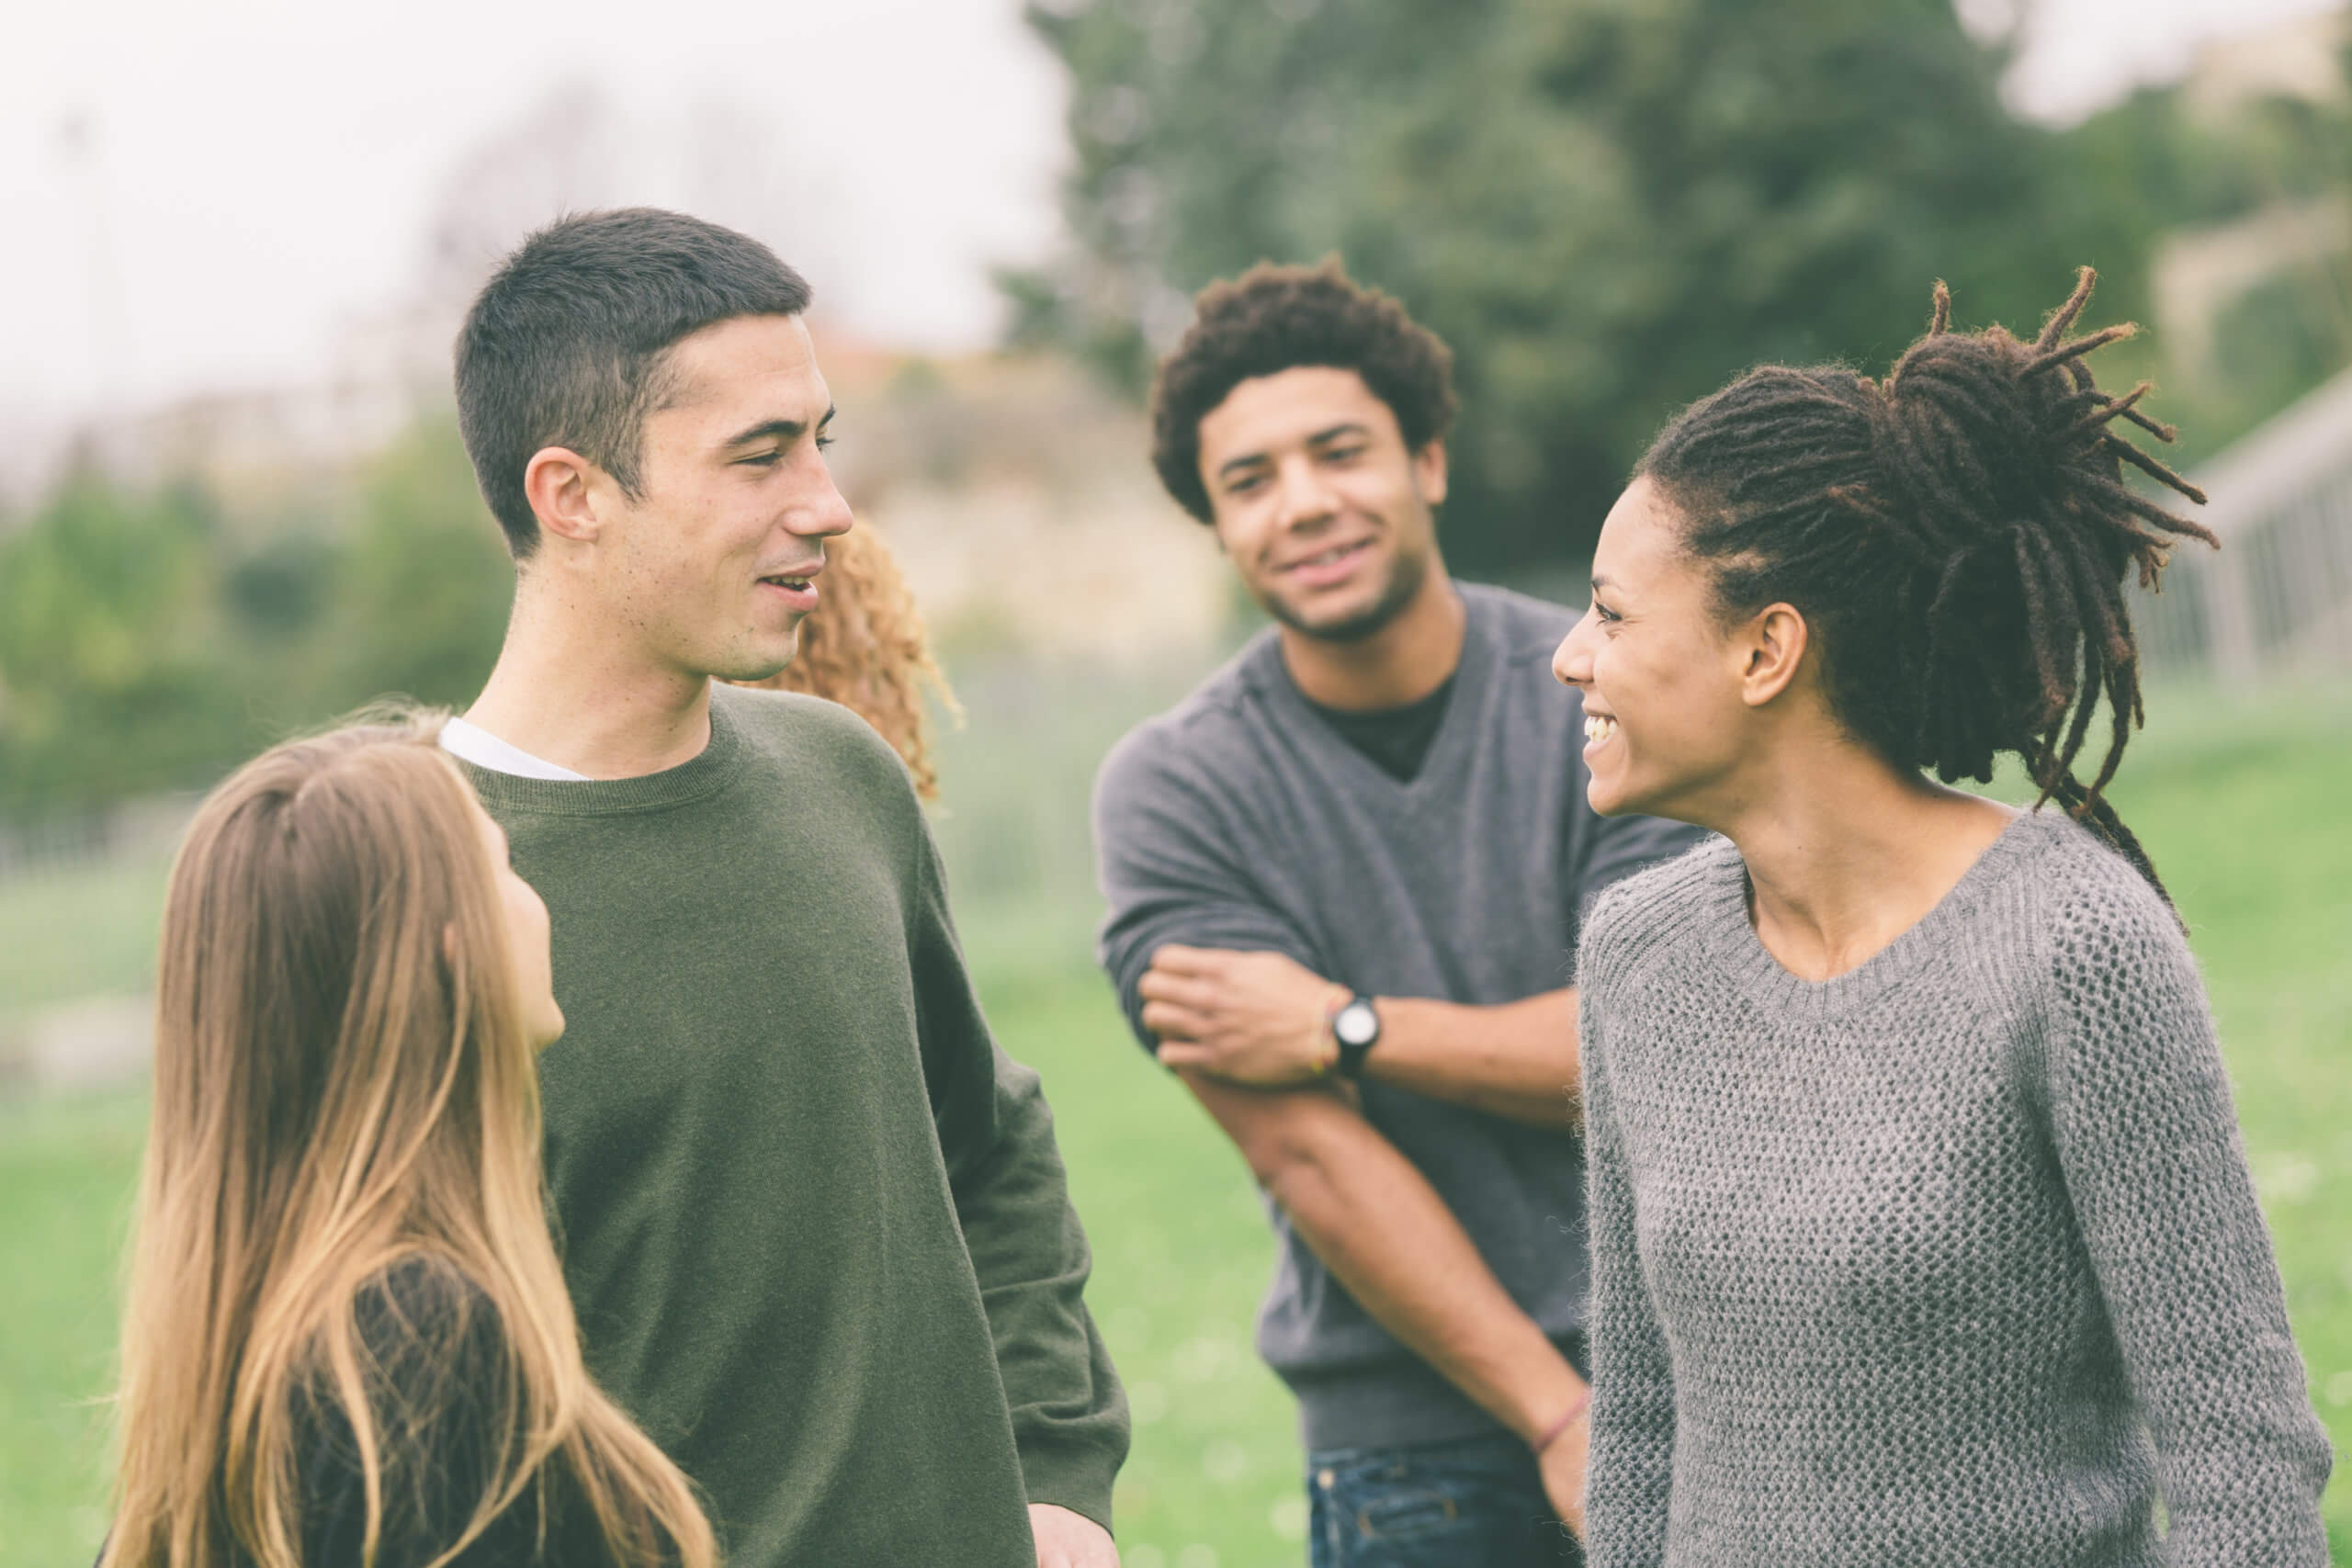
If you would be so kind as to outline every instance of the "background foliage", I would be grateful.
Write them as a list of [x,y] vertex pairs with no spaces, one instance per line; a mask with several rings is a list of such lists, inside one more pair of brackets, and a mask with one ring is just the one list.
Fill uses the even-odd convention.
[[[2281,101],[2226,132],[2193,125],[2172,93],[2154,92],[2066,132],[2017,120],[1996,90],[2006,55],[1964,33],[1948,0],[1466,0],[1439,7],[1407,0],[1148,0],[1148,4],[1030,5],[1029,20],[1071,71],[1074,166],[1064,193],[1069,247],[1052,265],[1006,276],[1021,341],[1069,348],[1134,391],[1187,318],[1190,292],[1262,259],[1306,263],[1337,251],[1358,277],[1393,292],[1453,345],[1463,396],[1447,525],[1455,565],[1487,573],[1584,555],[1626,470],[1668,414],[1755,362],[1839,359],[1882,367],[1924,325],[1931,280],[1951,281],[1962,323],[2036,325],[2086,262],[2102,270],[2101,321],[2145,313],[2153,248],[2169,227],[2228,219],[2294,192],[2350,188],[2343,114]],[[2241,429],[2352,355],[2335,277],[2312,297],[2291,286],[2235,373],[2253,384]]]
[[[2103,271],[2096,321],[2149,316],[2164,249],[2177,237],[2274,212],[2352,205],[2352,103],[2273,95],[2219,114],[2198,110],[2186,88],[2152,89],[2067,130],[2018,121],[1996,91],[2005,55],[1964,32],[1947,0],[1034,0],[1027,17],[1072,79],[1065,242],[1046,265],[1005,276],[1014,348],[1077,355],[1132,396],[1188,317],[1191,291],[1262,258],[1308,262],[1335,252],[1442,332],[1455,350],[1464,396],[1446,525],[1453,564],[1469,576],[1553,578],[1582,558],[1625,470],[1671,411],[1762,359],[1887,361],[1922,324],[1931,279],[1952,282],[1962,323],[2034,323],[2086,259]],[[428,411],[375,457],[288,492],[223,495],[175,475],[143,484],[79,467],[26,515],[0,515],[0,825],[85,814],[160,788],[199,786],[261,745],[390,691],[456,704],[473,693],[502,637],[509,571],[447,412]],[[2291,264],[2220,305],[2207,348],[2177,360],[2146,339],[2109,351],[2106,377],[2162,376],[2157,412],[2182,423],[2184,458],[2209,454],[2352,359],[2352,252]],[[925,473],[960,459],[929,448],[898,456]]]
[[117,799],[206,782],[271,741],[390,692],[461,706],[476,694],[499,649],[513,581],[499,534],[481,504],[452,418],[429,415],[321,496],[232,517],[189,482],[141,490],[87,469],[75,473],[13,532],[0,525],[0,823],[92,812]]

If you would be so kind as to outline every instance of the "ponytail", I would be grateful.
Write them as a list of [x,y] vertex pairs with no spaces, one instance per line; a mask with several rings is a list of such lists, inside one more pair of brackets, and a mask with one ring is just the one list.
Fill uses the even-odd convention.
[[[2182,536],[2218,545],[2211,530],[2165,510],[2124,483],[2125,465],[2200,504],[2200,490],[2116,432],[2120,421],[2169,443],[2177,433],[2138,411],[2149,382],[2114,397],[2097,388],[2085,357],[2136,330],[2125,323],[2067,338],[2090,296],[2096,275],[2086,266],[2073,293],[2030,342],[1996,326],[1973,333],[1951,331],[1949,290],[1937,284],[1929,329],[1880,382],[1841,367],[1760,367],[1683,412],[1660,435],[1638,468],[1668,493],[1690,519],[1684,544],[1712,569],[1718,608],[1736,616],[1774,601],[1794,604],[1816,630],[1829,705],[1842,725],[1899,767],[1989,783],[2000,754],[2018,755],[2041,793],[2106,840],[2164,894],[2149,856],[2103,796],[2143,709],[2126,582],[2155,589],[2172,546]],[[2088,784],[2074,773],[2102,697],[2109,709],[2107,749]]]

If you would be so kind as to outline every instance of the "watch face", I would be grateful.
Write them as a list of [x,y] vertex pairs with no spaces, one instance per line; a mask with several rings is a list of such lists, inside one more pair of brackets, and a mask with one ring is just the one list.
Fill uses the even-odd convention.
[[1340,1011],[1333,1021],[1334,1033],[1341,1043],[1353,1046],[1366,1045],[1375,1038],[1378,1031],[1377,1016],[1369,1003],[1359,1000],[1350,1003]]

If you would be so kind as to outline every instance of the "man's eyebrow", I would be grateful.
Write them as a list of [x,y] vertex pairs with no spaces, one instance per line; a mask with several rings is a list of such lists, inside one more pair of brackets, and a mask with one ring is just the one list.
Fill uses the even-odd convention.
[[[731,448],[767,439],[794,440],[806,433],[808,427],[806,422],[775,418],[750,427],[720,443],[723,447]],[[830,407],[816,423],[820,430],[835,417],[837,407]]]
[[[1306,444],[1310,446],[1323,446],[1345,436],[1369,434],[1370,427],[1359,422],[1350,421],[1314,433],[1306,437]],[[1221,465],[1216,475],[1222,480],[1237,470],[1262,465],[1270,460],[1265,453],[1250,453],[1237,457]]]

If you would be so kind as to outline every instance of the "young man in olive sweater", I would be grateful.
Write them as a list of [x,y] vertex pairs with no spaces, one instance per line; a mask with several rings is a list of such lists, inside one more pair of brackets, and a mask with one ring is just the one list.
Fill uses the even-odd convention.
[[681,215],[637,209],[568,218],[526,242],[477,299],[457,349],[459,416],[483,491],[517,559],[517,595],[503,652],[479,701],[446,735],[550,910],[567,1036],[542,1059],[548,1176],[591,1369],[703,1488],[731,1565],[944,1562],[1000,1568],[1114,1568],[1108,1506],[1128,1437],[1124,1396],[1081,1298],[1090,1263],[1035,1077],[995,1047],[961,963],[933,843],[903,767],[861,720],[819,700],[720,687],[780,670],[819,592],[825,538],[852,525],[821,453],[832,408],[803,321],[808,287],[757,242]]

